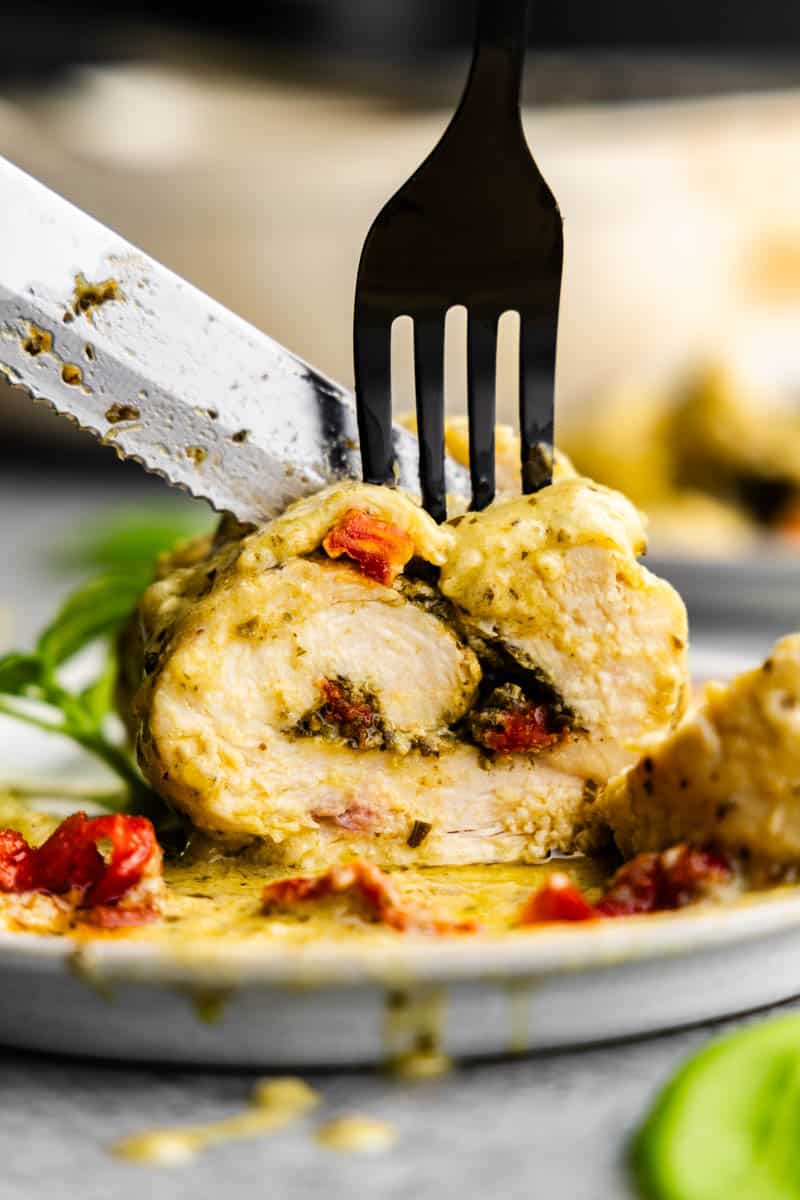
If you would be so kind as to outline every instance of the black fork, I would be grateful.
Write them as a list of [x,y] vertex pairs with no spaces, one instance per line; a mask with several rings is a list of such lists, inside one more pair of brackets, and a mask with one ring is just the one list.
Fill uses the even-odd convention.
[[554,371],[563,253],[562,221],[556,200],[530,154],[521,123],[520,93],[525,53],[529,0],[480,0],[476,45],[468,82],[455,116],[433,152],[381,211],[367,235],[360,262],[355,301],[354,348],[357,404],[364,480],[380,484],[394,482],[391,425],[391,325],[398,316],[410,316],[414,324],[415,383],[420,451],[420,480],[423,505],[438,522],[445,518],[444,428],[444,333],[446,313],[452,306],[465,305],[468,315],[468,404],[472,507],[478,511],[490,503],[495,491],[494,443],[497,324],[503,312],[520,314],[520,416],[522,489],[527,494],[552,481]]

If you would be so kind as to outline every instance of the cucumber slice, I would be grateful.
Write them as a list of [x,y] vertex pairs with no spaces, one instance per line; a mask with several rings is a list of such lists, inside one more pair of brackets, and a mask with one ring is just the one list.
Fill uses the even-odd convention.
[[764,1022],[719,1039],[688,1061],[661,1093],[633,1144],[633,1166],[641,1192],[648,1200],[800,1200],[800,1016],[794,1015]]

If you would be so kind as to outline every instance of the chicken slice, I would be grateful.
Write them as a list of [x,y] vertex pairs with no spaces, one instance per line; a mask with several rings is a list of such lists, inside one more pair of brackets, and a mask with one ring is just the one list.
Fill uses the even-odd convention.
[[643,543],[641,519],[622,497],[583,481],[563,480],[532,501],[519,499],[439,528],[411,499],[400,492],[354,484],[337,485],[294,506],[262,530],[218,544],[186,548],[144,596],[125,642],[126,714],[137,740],[140,763],[151,784],[203,829],[222,838],[260,838],[272,859],[312,869],[356,857],[387,865],[538,860],[552,851],[587,848],[603,835],[593,814],[596,794],[609,777],[633,761],[652,734],[668,730],[681,713],[686,689],[685,613],[677,595],[635,562]]
[[441,591],[456,607],[462,632],[486,659],[495,654],[523,679],[539,680],[544,693],[555,690],[577,736],[565,739],[549,753],[548,762],[560,769],[594,780],[609,779],[678,722],[687,705],[687,616],[681,599],[671,586],[651,573],[636,560],[646,547],[641,517],[623,496],[583,478],[565,476],[535,495],[497,501],[487,511],[455,520],[456,544],[441,573]]
[[760,668],[746,672],[727,684],[707,684],[701,705],[664,742],[606,788],[599,805],[602,816],[607,819],[625,856],[644,850],[658,850],[676,842],[711,843],[767,863],[785,865],[800,862],[800,633],[781,639]]

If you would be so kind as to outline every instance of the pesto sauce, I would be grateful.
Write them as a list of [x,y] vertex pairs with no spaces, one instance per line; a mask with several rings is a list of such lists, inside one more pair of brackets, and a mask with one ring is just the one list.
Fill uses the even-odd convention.
[[309,1113],[319,1102],[320,1096],[300,1079],[288,1077],[260,1080],[252,1093],[248,1107],[239,1114],[204,1124],[151,1129],[120,1140],[112,1148],[114,1156],[145,1165],[170,1166],[185,1165],[203,1151],[217,1144],[274,1133]]
[[[334,896],[284,912],[262,913],[261,896],[265,884],[303,871],[265,865],[256,852],[226,853],[210,841],[198,837],[183,859],[163,865],[167,887],[163,921],[136,928],[106,932],[85,926],[74,932],[76,939],[131,938],[174,948],[176,955],[209,939],[234,940],[260,946],[316,943],[320,941],[394,943],[404,935],[359,916],[346,896]],[[511,930],[526,899],[555,871],[566,872],[594,900],[610,874],[610,864],[598,859],[575,857],[534,865],[506,864],[396,869],[390,872],[404,900],[435,912],[438,917],[456,922],[475,920],[487,934]],[[0,794],[0,827],[14,827],[34,844],[42,842],[65,814],[63,807],[55,816],[28,802]]]

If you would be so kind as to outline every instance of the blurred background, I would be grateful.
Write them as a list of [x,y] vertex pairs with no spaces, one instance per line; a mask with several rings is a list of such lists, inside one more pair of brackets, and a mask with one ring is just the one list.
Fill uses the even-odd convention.
[[[800,427],[793,401],[800,387],[800,8],[789,0],[660,0],[646,5],[630,0],[536,0],[525,94],[525,130],[565,215],[567,248],[558,365],[559,416],[564,442],[582,468],[625,488],[653,514],[654,543],[677,579],[690,555],[715,553],[714,578],[750,553],[768,549],[773,576],[737,583],[736,604],[765,598],[777,624],[797,625],[795,564],[786,565],[800,524]],[[351,383],[351,303],[359,248],[375,212],[433,145],[448,119],[465,79],[476,6],[467,0],[265,0],[254,15],[249,6],[215,6],[208,16],[189,3],[55,4],[32,1],[4,13],[4,68],[0,91],[0,151],[327,372]],[[81,514],[100,488],[103,503],[160,487],[8,388],[0,392],[0,464],[7,478],[25,469],[35,497],[41,481],[80,497]],[[689,601],[699,612],[731,601],[729,582],[708,598],[708,580]],[[19,511],[26,491],[15,485],[1,512]],[[691,592],[703,567],[694,565],[679,582]],[[501,415],[512,420],[510,400],[501,396]],[[687,396],[696,420],[684,420]]]

